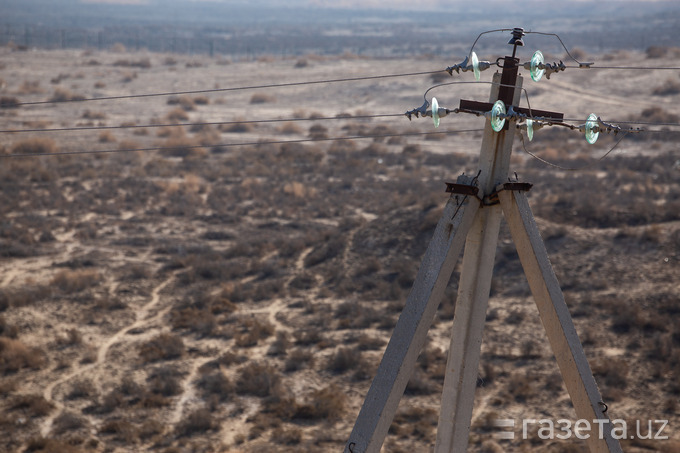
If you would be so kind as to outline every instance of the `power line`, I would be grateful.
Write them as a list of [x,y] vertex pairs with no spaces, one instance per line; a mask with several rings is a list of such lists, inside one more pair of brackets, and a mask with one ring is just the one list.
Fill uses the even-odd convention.
[[368,139],[415,136],[424,136],[443,135],[482,132],[484,129],[465,129],[463,130],[452,130],[433,132],[416,132],[385,134],[367,135],[360,135],[343,137],[321,138],[314,138],[290,140],[256,141],[250,142],[228,143],[209,145],[196,145],[161,147],[156,147],[125,149],[93,150],[38,153],[8,154],[0,154],[0,158],[36,157],[47,156],[75,155],[94,154],[108,154],[134,152],[167,151],[189,150],[203,148],[227,148],[243,146],[253,146],[306,143],[311,142],[345,141],[347,140]]
[[[650,66],[598,66],[594,63],[586,69],[600,69],[623,70],[676,70],[680,71],[680,67],[672,67]],[[579,68],[579,66],[566,66],[566,68],[571,69]]]
[[446,70],[441,70],[381,75],[353,77],[310,81],[257,85],[222,88],[170,92],[137,94],[129,95],[109,96],[93,98],[81,98],[50,100],[14,103],[13,106],[41,105],[50,104],[101,101],[119,100],[124,99],[174,96],[212,93],[221,92],[229,92],[250,90],[299,86],[318,84],[325,84],[347,82],[393,78],[437,74]]
[[289,122],[314,121],[342,120],[359,119],[372,119],[379,118],[400,117],[404,114],[377,114],[375,115],[338,116],[330,117],[288,118],[278,119],[250,120],[241,120],[214,122],[171,123],[135,125],[103,126],[80,126],[56,128],[47,128],[7,130],[0,130],[0,133],[31,133],[54,132],[79,131],[87,131],[125,129],[150,128],[177,127],[219,126],[272,123]]
[[594,161],[579,167],[570,167],[559,165],[542,158],[534,153],[528,150],[523,135],[520,135],[520,140],[522,144],[524,150],[526,154],[539,161],[549,166],[563,170],[568,171],[579,171],[584,170],[591,167],[595,165],[606,158],[614,151],[627,135],[628,135],[629,131],[625,131],[623,136],[605,153]]

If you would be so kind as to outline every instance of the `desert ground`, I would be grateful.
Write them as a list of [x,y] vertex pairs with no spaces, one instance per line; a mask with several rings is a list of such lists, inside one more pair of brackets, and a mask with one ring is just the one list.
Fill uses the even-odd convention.
[[[456,108],[460,99],[488,101],[492,68],[476,84],[471,73],[448,75],[442,70],[464,58],[371,59],[354,56],[261,57],[252,61],[131,51],[120,46],[104,51],[19,49],[0,47],[0,185],[0,450],[30,452],[187,452],[342,451],[447,199],[444,185],[462,173],[475,174],[485,118],[460,113],[443,118],[437,130],[428,117],[409,120],[401,114],[422,104],[424,92],[435,84],[457,82],[430,90],[443,107]],[[562,112],[575,125],[593,111],[605,121],[648,130],[632,134],[606,135],[590,146],[579,132],[556,127],[537,130],[533,141],[516,141],[510,171],[534,185],[528,196],[581,340],[612,420],[669,420],[661,439],[627,438],[621,441],[625,452],[680,452],[680,151],[678,144],[680,85],[679,72],[572,68],[535,83],[524,69],[523,106]],[[471,429],[470,452],[587,452],[580,440],[498,439],[495,419],[576,419],[552,355],[507,227],[503,224],[495,265]],[[459,273],[457,267],[383,448],[385,452],[430,451],[434,441]],[[599,55],[573,52],[601,66],[680,66],[679,49],[656,48],[643,52],[618,52]],[[435,74],[273,87],[267,85],[420,72],[441,71]],[[131,98],[130,94],[185,93]],[[545,55],[549,62],[565,59],[565,55]],[[524,151],[528,151],[560,167],[545,164]],[[479,55],[493,62],[499,55]]]

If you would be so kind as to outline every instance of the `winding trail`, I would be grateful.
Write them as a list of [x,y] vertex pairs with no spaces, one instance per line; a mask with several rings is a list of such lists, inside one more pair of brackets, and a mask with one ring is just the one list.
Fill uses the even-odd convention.
[[66,375],[49,383],[43,393],[44,399],[53,404],[58,409],[54,411],[45,419],[40,428],[40,432],[43,437],[47,436],[51,430],[54,420],[64,409],[64,404],[60,401],[54,398],[54,390],[59,386],[69,381],[77,376],[82,376],[86,373],[96,369],[105,363],[107,355],[112,346],[120,341],[129,332],[134,329],[140,328],[160,319],[170,310],[171,305],[159,311],[154,316],[149,317],[153,309],[159,304],[160,298],[160,293],[175,277],[175,272],[165,280],[156,286],[152,292],[150,300],[142,307],[135,312],[135,321],[131,324],[121,329],[114,334],[101,344],[97,350],[96,360],[92,363],[86,364],[78,367]]

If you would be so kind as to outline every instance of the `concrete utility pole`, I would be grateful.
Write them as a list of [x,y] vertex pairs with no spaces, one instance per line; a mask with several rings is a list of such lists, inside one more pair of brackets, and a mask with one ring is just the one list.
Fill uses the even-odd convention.
[[[465,247],[442,397],[435,449],[436,453],[459,453],[467,450],[483,332],[501,218],[505,216],[549,341],[579,419],[609,424],[604,405],[547,254],[525,194],[532,184],[507,181],[514,131],[509,130],[510,120],[497,132],[487,120],[481,148],[478,175],[473,178],[462,175],[455,184],[448,184],[447,191],[455,195],[448,200],[411,290],[345,448],[345,453],[379,453],[399,403],[423,346],[437,309],[461,251]],[[502,72],[494,74],[489,104],[462,100],[460,109],[487,112],[499,100],[516,112],[524,110],[518,107],[523,79],[518,75],[519,60],[515,58],[517,47],[522,45],[523,30],[515,28],[509,44],[513,45],[513,54],[503,58]],[[586,440],[591,452],[622,452],[618,440],[612,437],[611,430],[603,429],[602,436],[592,435]],[[541,111],[541,117],[562,120],[563,114]]]

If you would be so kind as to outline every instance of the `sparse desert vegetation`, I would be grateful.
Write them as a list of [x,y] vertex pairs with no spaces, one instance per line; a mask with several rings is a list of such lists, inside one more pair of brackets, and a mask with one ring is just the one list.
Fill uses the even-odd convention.
[[[179,451],[341,451],[352,427],[446,201],[444,181],[475,172],[483,119],[452,115],[442,120],[474,131],[429,140],[425,137],[372,137],[405,132],[432,132],[431,121],[354,118],[369,112],[400,113],[422,103],[421,87],[404,83],[397,98],[393,81],[372,82],[371,88],[338,84],[305,94],[276,91],[182,96],[82,106],[80,97],[161,91],[179,80],[199,86],[254,85],[249,77],[259,65],[273,65],[283,78],[323,79],[327,73],[373,73],[374,61],[353,57],[288,59],[273,57],[227,65],[209,57],[133,53],[118,45],[114,51],[19,51],[1,48],[2,56],[22,63],[0,70],[9,85],[0,110],[2,129],[20,129],[39,122],[48,126],[166,126],[89,131],[1,135],[0,329],[0,451],[48,452]],[[616,141],[605,136],[591,149],[576,132],[543,128],[527,147],[546,160],[564,166],[590,165],[575,173],[547,166],[524,154],[518,139],[510,169],[534,185],[529,196],[555,270],[612,418],[668,418],[672,428],[680,424],[680,341],[678,283],[680,252],[680,160],[675,129],[626,137],[616,153],[597,161]],[[545,444],[520,440],[496,440],[494,418],[572,418],[571,405],[548,346],[507,227],[502,226],[482,353],[469,451],[545,451]],[[385,451],[429,451],[434,441],[459,273],[456,268],[386,442]],[[649,75],[648,93],[630,95],[635,102],[608,113],[623,121],[678,122],[676,79]],[[580,73],[564,72],[532,94],[532,105],[548,104],[556,91],[563,109],[579,114],[593,102],[594,93],[580,93]],[[674,451],[680,440],[671,428],[668,441],[625,441],[624,451]],[[621,78],[619,85],[597,88],[608,101],[640,82]],[[679,58],[672,49],[652,49],[615,58]],[[61,85],[48,90],[55,73],[46,63],[51,57],[73,64],[58,71]],[[13,158],[8,155],[100,150],[107,153]],[[414,61],[385,60],[385,73],[397,73]],[[46,106],[21,106],[21,102],[46,98],[68,102]],[[559,442],[553,451],[583,451],[584,445]],[[258,118],[308,120],[256,123]],[[484,90],[464,92],[471,97],[489,96]],[[323,95],[339,100],[333,112]]]

